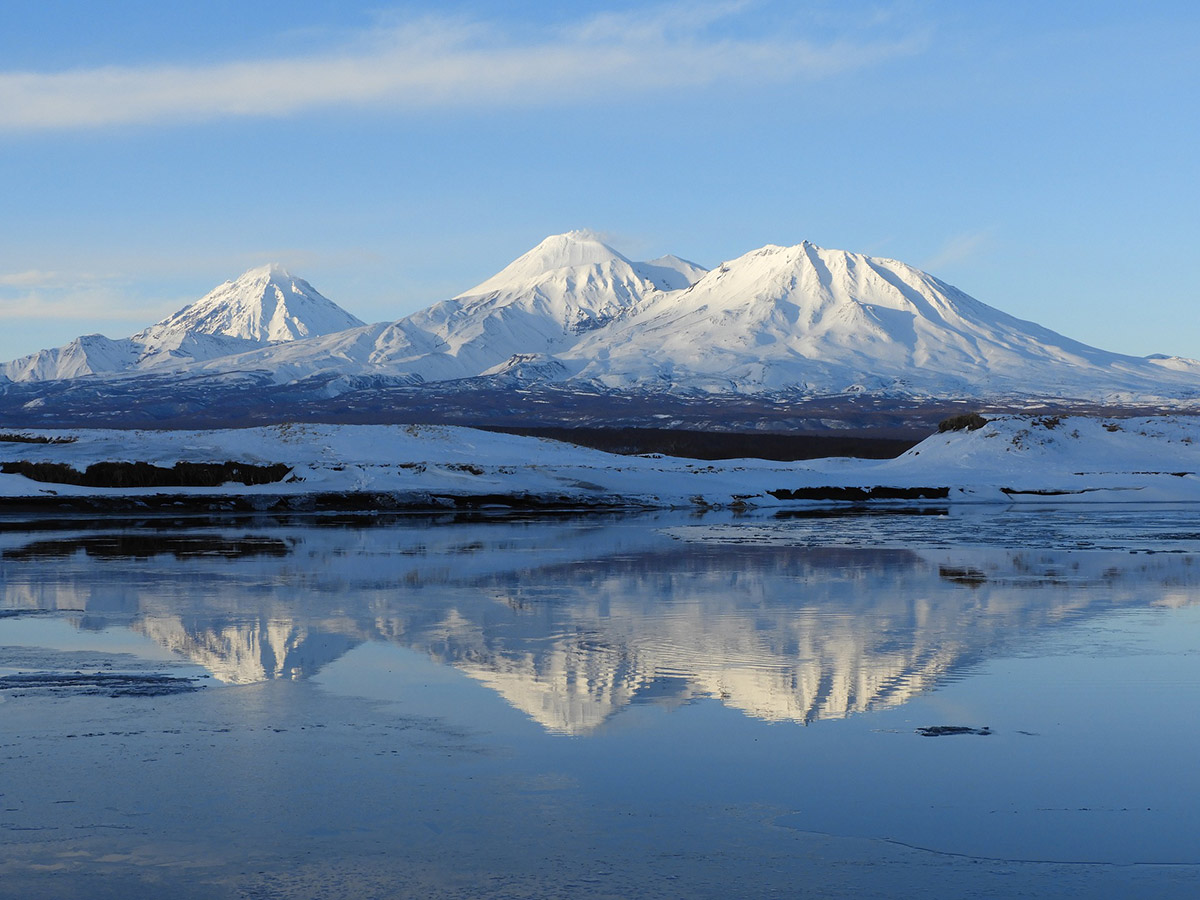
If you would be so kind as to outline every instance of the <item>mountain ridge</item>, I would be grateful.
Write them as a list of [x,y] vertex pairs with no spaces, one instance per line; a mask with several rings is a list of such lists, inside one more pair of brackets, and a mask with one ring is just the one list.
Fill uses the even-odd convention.
[[1039,398],[1123,404],[1200,401],[1200,362],[1177,358],[1139,358],[1101,350],[1003,312],[904,262],[820,247],[808,241],[788,246],[768,244],[709,270],[676,256],[634,262],[588,230],[550,236],[473,288],[392,322],[365,325],[279,266],[260,266],[124,342],[95,335],[0,366],[0,373],[16,382],[167,370],[187,377],[257,373],[279,387],[321,378],[324,397],[352,388],[355,378],[389,379],[396,384],[547,385],[586,392],[607,391],[703,397],[756,395],[797,397],[878,395],[914,398]]
[[199,368],[210,373],[226,367],[267,371],[279,382],[334,372],[347,375],[383,375],[429,382],[474,378],[488,374],[511,374],[531,360],[555,358],[553,364],[536,368],[567,378],[571,373],[557,357],[587,332],[596,331],[635,312],[648,298],[666,292],[663,288],[686,283],[703,268],[676,257],[661,257],[651,263],[633,262],[588,231],[575,231],[549,237],[476,287],[395,321],[262,350],[256,348],[228,359],[200,364]]

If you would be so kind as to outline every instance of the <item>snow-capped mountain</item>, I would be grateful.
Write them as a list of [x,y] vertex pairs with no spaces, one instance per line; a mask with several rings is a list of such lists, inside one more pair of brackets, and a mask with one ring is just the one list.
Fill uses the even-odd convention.
[[708,271],[672,256],[644,264],[631,261],[587,231],[552,236],[477,287],[399,321],[206,363],[208,371],[262,370],[281,383],[322,373],[379,374],[431,382],[486,376],[624,391],[670,391],[674,393],[828,395],[866,392],[919,397],[1035,397],[1123,402],[1200,397],[1200,367],[1181,360],[1143,359],[1102,351],[1006,314],[905,263],[801,243],[792,247],[766,246]]
[[660,295],[684,289],[705,272],[704,268],[672,255],[648,262],[633,262],[588,231],[576,231],[549,237],[477,287],[395,322],[368,326],[316,339],[215,360],[203,367],[207,370],[266,370],[282,383],[328,372],[356,375],[381,374],[427,381],[440,381],[500,373],[558,378],[570,374],[556,358],[579,341],[582,335],[598,331],[635,313],[643,304]]
[[235,281],[224,283],[196,302],[186,307],[142,333],[183,333],[219,335],[265,344],[286,342],[335,332],[362,325],[361,321],[316,291],[307,281],[293,276],[280,266],[272,264],[247,271]]
[[[548,238],[486,281],[450,300],[438,303],[403,320],[407,325],[429,336],[440,352],[456,358],[463,376],[475,376],[515,356],[553,353],[570,347],[582,335],[623,319],[648,297],[686,287],[705,270],[694,264],[668,257],[649,263],[634,263],[589,232],[576,231]],[[396,359],[394,352],[380,355],[381,363]]]
[[101,335],[85,335],[62,347],[45,350],[0,366],[0,372],[14,381],[40,381],[133,371],[173,369],[190,362],[210,360],[277,343],[290,342],[360,326],[364,323],[320,294],[305,281],[294,277],[276,264],[249,270],[236,280],[222,284],[200,300],[128,338],[114,340]]
[[85,374],[184,370],[189,376],[237,373],[277,387],[320,377],[326,398],[356,387],[364,376],[399,384],[464,382],[463,386],[553,383],[567,390],[670,393],[683,396],[785,395],[793,398],[867,393],[910,398],[1028,398],[1130,404],[1200,400],[1200,362],[1173,358],[1137,358],[1096,349],[1002,312],[929,275],[898,261],[803,244],[764,247],[709,270],[674,256],[635,263],[588,231],[551,236],[484,282],[457,296],[394,322],[365,325],[277,267],[253,270],[151,328],[120,342],[93,335],[0,367],[14,382],[70,378]]
[[798,390],[821,395],[868,390],[943,396],[1002,396],[1020,394],[1056,397],[1087,397],[1125,392],[1147,395],[1180,388],[1200,389],[1200,382],[1188,371],[1181,380],[1169,377],[1161,364],[1099,350],[994,309],[928,274],[897,261],[818,247],[806,241],[793,247],[768,246],[721,265],[686,290],[655,297],[631,317],[580,341],[562,356],[577,378],[620,388],[658,386],[715,392]]

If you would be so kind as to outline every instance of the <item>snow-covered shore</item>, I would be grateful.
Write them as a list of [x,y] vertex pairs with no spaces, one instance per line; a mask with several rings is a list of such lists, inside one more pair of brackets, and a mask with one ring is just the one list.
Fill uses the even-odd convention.
[[[0,435],[0,506],[72,507],[201,505],[264,509],[502,506],[559,507],[790,507],[832,502],[1200,502],[1200,417],[1170,416],[1137,419],[1000,417],[975,430],[937,433],[894,460],[826,459],[787,463],[750,459],[712,462],[652,456],[619,456],[560,442],[446,426],[350,426],[289,424],[253,429],[198,431],[119,431],[113,430],[25,431]],[[258,466],[285,464],[291,470],[279,481],[263,484],[228,483],[217,486],[111,487],[38,480],[19,473],[23,463],[54,463],[81,472],[95,463],[143,463],[168,469],[178,463],[223,463],[227,461]]]

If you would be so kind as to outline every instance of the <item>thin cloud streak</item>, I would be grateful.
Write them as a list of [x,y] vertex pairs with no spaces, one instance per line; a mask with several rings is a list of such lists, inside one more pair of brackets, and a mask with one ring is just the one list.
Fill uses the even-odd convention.
[[159,318],[170,313],[170,308],[158,315],[163,308],[161,304],[155,304],[151,309],[130,307],[128,297],[119,292],[105,289],[84,289],[76,291],[32,291],[12,296],[0,297],[0,321],[22,321],[103,320],[117,325],[132,324],[147,325],[146,315],[154,315]]
[[932,272],[964,261],[976,255],[989,244],[992,235],[987,231],[976,232],[956,235],[948,239],[933,256],[924,260],[919,266],[924,270]]
[[351,49],[332,54],[198,66],[111,66],[54,73],[0,72],[0,131],[14,132],[90,128],[168,121],[203,121],[239,117],[282,117],[312,110],[349,106],[410,110],[440,107],[537,106],[604,97],[704,87],[719,84],[760,84],[819,79],[920,53],[928,41],[921,35],[861,42],[844,39],[818,43],[795,37],[774,36],[755,39],[726,39],[712,33],[711,22],[737,13],[742,4],[711,4],[702,16],[678,6],[661,7],[654,16],[624,18],[608,15],[540,35],[536,40],[517,41],[488,24],[435,19],[364,33]]
[[0,287],[12,287],[33,288],[41,286],[57,284],[61,281],[61,276],[57,272],[37,270],[35,269],[11,273],[0,273]]
[[118,329],[136,323],[144,326],[150,322],[147,315],[155,315],[167,305],[158,300],[150,302],[134,298],[125,279],[115,275],[85,272],[59,272],[31,270],[23,272],[0,273],[0,322],[48,322],[67,321],[108,322]]

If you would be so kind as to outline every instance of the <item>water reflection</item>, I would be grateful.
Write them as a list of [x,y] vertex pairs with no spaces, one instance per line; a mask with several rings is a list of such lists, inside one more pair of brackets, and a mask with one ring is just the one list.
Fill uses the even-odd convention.
[[281,557],[289,553],[289,544],[277,538],[250,536],[232,538],[219,535],[164,534],[151,532],[146,534],[126,533],[87,535],[61,540],[36,540],[20,546],[4,549],[2,555],[5,560],[63,560],[80,553],[90,557],[105,559],[146,559],[161,555],[171,555],[179,559],[202,556],[214,556],[230,559],[262,555]]
[[[136,526],[103,532],[77,530],[52,536],[8,530],[0,536],[0,606],[7,611],[59,611],[80,629],[131,628],[232,684],[311,676],[364,642],[384,642],[419,651],[470,676],[551,731],[586,735],[633,703],[683,703],[706,696],[761,720],[806,723],[894,706],[1049,628],[1120,608],[1194,603],[1198,575],[1189,543],[1195,532],[1158,516],[1149,547],[1143,517],[1137,533],[1122,537],[1123,513],[1084,521],[1026,513],[1020,540],[993,515],[986,524],[904,516],[774,521],[686,520],[669,517],[488,521],[397,519],[382,527],[350,522],[191,526],[187,531]],[[938,542],[921,537],[924,527],[937,528]]]

